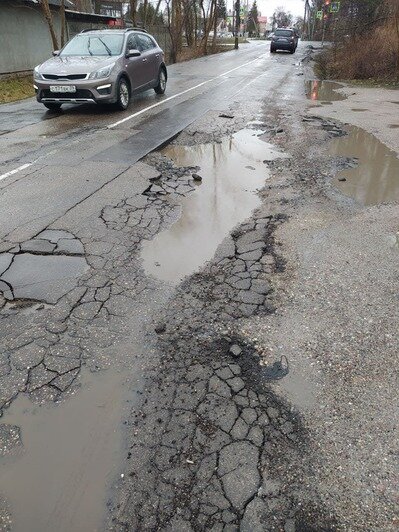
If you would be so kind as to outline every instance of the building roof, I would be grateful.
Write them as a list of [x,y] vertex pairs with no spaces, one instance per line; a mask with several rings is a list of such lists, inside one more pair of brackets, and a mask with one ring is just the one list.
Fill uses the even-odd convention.
[[[95,22],[107,24],[111,21],[116,21],[116,18],[112,16],[81,12],[73,9],[75,7],[74,3],[70,0],[65,0],[65,11],[67,18],[77,20],[84,22]],[[61,0],[48,0],[50,7],[55,8],[61,6]],[[22,0],[23,3],[33,5],[31,4],[40,5],[40,0]]]
[[[58,8],[61,4],[61,0],[48,0],[50,6],[58,6]],[[74,5],[72,1],[70,0],[65,0],[65,5],[66,9],[74,7]],[[41,4],[39,0],[25,0],[25,3]]]

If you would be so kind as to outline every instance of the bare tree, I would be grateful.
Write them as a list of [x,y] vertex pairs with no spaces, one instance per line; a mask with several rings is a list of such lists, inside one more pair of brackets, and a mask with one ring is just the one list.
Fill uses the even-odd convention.
[[61,47],[63,47],[65,43],[66,18],[65,13],[65,0],[61,0],[60,8],[60,12],[61,32]]
[[137,26],[137,0],[130,0],[130,15],[133,26]]
[[53,49],[56,50],[59,48],[58,41],[54,26],[54,22],[52,14],[50,8],[49,4],[49,0],[40,0],[40,4],[42,9],[43,15],[47,23],[51,37],[52,41]]

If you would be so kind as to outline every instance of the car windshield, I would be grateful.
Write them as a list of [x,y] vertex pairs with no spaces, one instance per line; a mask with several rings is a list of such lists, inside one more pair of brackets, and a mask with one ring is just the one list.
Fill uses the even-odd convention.
[[276,30],[274,34],[275,36],[286,37],[291,37],[293,33],[292,30]]
[[63,49],[60,54],[60,56],[113,56],[120,55],[122,51],[123,41],[123,34],[79,34],[72,39]]

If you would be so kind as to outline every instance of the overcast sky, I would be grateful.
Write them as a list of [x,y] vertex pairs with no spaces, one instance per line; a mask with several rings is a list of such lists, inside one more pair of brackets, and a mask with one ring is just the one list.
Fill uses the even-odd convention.
[[[291,12],[295,16],[303,16],[304,10],[304,0],[257,0],[258,10],[261,12],[262,16],[266,16],[271,17],[275,9],[280,6],[284,7],[285,10]],[[227,8],[228,10],[232,9],[233,3],[234,0],[226,0]],[[252,0],[249,0],[249,5],[252,5]],[[241,0],[242,2],[246,0]]]

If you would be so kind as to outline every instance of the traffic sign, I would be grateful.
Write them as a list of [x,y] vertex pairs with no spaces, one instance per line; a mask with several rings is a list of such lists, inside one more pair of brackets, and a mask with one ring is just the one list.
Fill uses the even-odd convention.
[[334,1],[336,2],[332,2],[329,9],[330,13],[335,13],[339,12],[340,8],[340,1]]
[[316,18],[321,20],[323,16],[323,11],[317,11],[316,14]]

